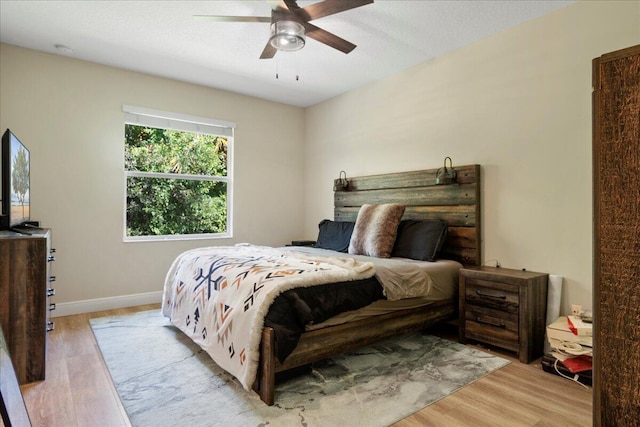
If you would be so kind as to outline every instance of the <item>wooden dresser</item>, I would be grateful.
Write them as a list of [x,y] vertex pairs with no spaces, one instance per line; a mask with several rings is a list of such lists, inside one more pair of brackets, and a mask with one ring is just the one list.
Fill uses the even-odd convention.
[[482,266],[460,269],[459,293],[460,339],[463,343],[471,339],[510,350],[518,353],[520,362],[528,363],[543,355],[547,294],[548,274],[503,268],[487,267]]
[[56,251],[51,248],[50,229],[29,229],[29,235],[7,231],[0,231],[0,322],[18,380],[22,384],[45,379],[46,339],[47,332],[54,326],[49,317],[51,310],[55,309],[55,304],[50,303],[49,298],[56,293],[49,285],[56,279],[51,274],[51,263],[55,260],[52,254]]

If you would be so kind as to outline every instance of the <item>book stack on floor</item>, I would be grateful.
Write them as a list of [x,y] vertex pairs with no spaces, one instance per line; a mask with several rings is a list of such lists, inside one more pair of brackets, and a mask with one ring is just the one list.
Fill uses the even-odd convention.
[[593,335],[591,323],[584,322],[579,316],[563,316],[547,326],[546,331],[548,341],[552,350],[544,355],[542,359],[542,368],[547,372],[562,376],[585,385],[592,386],[592,360]]

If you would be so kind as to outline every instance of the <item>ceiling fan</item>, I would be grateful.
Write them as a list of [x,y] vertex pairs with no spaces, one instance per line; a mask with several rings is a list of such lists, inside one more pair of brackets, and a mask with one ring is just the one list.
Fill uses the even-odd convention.
[[301,49],[305,44],[305,35],[346,54],[354,49],[356,45],[310,23],[310,21],[366,5],[374,2],[374,0],[326,0],[303,7],[299,7],[296,0],[286,0],[268,1],[272,6],[271,17],[251,16],[234,16],[194,15],[195,18],[221,22],[271,22],[271,36],[259,59],[268,59],[273,58],[278,50],[291,51]]

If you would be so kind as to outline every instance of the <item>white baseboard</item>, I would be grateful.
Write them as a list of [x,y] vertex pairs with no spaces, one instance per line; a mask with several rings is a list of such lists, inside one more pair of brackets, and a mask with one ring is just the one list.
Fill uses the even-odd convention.
[[56,303],[55,311],[50,312],[52,317],[58,317],[84,313],[135,306],[156,303],[161,303],[163,291],[154,292],[119,296],[69,302]]

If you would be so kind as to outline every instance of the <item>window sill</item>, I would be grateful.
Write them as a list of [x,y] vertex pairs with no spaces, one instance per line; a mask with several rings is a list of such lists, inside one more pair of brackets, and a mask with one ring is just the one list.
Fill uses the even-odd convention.
[[203,240],[231,239],[233,234],[226,233],[224,234],[204,234],[182,235],[174,235],[152,236],[127,236],[123,237],[123,242],[127,243],[146,242],[157,242],[178,241]]

